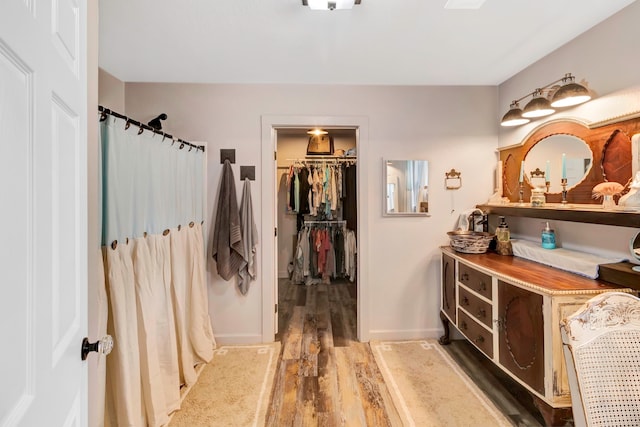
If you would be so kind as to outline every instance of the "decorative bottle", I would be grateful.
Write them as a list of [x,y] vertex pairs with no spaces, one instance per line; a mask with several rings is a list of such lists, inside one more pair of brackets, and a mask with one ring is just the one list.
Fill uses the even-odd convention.
[[508,242],[510,239],[510,232],[504,216],[500,216],[499,219],[500,219],[500,223],[497,228],[496,233],[497,240],[500,242]]

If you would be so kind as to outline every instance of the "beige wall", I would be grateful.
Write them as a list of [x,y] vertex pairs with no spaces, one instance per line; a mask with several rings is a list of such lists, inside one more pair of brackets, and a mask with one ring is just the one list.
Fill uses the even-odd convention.
[[[368,228],[360,231],[360,236],[367,246],[369,257],[361,262],[360,269],[367,269],[369,281],[360,285],[367,287],[368,297],[362,314],[368,318],[371,338],[436,337],[441,329],[439,318],[439,246],[448,243],[446,232],[453,228],[462,212],[485,200],[492,193],[497,129],[495,122],[496,89],[492,87],[420,87],[164,84],[126,83],[126,113],[143,122],[162,112],[167,112],[166,129],[186,140],[207,141],[209,202],[208,224],[212,224],[221,166],[219,160],[219,148],[235,148],[237,161],[233,171],[239,177],[239,165],[256,165],[257,180],[252,187],[253,203],[257,224],[262,236],[273,235],[273,225],[263,222],[262,180],[276,180],[275,176],[263,176],[261,169],[262,151],[268,149],[261,146],[261,119],[264,115],[366,117],[368,122],[366,145],[367,158],[359,158],[359,174],[366,180],[368,191],[358,193],[360,214],[365,216]],[[257,342],[262,340],[262,299],[273,287],[273,279],[263,277],[261,269],[247,296],[238,295],[234,282],[225,282],[216,275],[214,266],[209,258],[208,271],[211,315],[215,333],[220,342]],[[382,218],[382,162],[382,158],[416,158],[430,160],[430,218]],[[453,168],[462,171],[463,185],[459,191],[444,190],[444,172]],[[263,239],[258,247],[258,262],[272,250]],[[239,196],[241,188],[238,179],[237,190]]]
[[[448,244],[446,232],[454,228],[460,214],[488,198],[494,188],[493,175],[497,147],[518,143],[529,130],[525,127],[514,130],[500,129],[498,122],[511,100],[569,72],[587,80],[590,88],[601,95],[640,84],[640,59],[636,54],[640,30],[636,22],[640,14],[640,3],[635,3],[497,87],[435,87],[251,85],[161,84],[126,83],[123,93],[118,82],[102,96],[116,96],[113,105],[123,101],[121,111],[144,123],[163,112],[169,115],[163,126],[166,131],[187,140],[208,142],[208,224],[212,224],[220,172],[219,148],[236,148],[237,161],[233,171],[239,177],[239,165],[255,165],[257,178],[252,188],[256,221],[262,237],[273,233],[271,226],[263,221],[263,197],[277,197],[261,193],[261,180],[276,180],[261,173],[262,156],[271,156],[261,137],[261,118],[271,115],[298,116],[366,117],[367,121],[366,158],[359,158],[368,189],[359,202],[360,215],[365,215],[367,228],[360,232],[368,247],[368,255],[360,267],[368,271],[367,296],[362,315],[366,317],[371,338],[436,337],[442,329],[438,316],[440,267],[438,246]],[[260,270],[247,296],[242,296],[235,290],[235,282],[221,281],[210,258],[208,276],[211,315],[215,334],[221,343],[262,341],[263,297],[274,288],[273,279],[264,277]],[[425,158],[430,161],[430,218],[382,218],[382,158]],[[619,256],[627,251],[628,238],[635,229],[559,222],[555,225],[559,242],[565,246]],[[514,234],[537,241],[540,231],[539,220],[508,218]],[[452,168],[462,171],[462,189],[454,191],[444,189],[444,172]],[[264,240],[258,247],[257,261],[275,249],[264,246]],[[212,229],[205,238],[210,241]]]
[[99,69],[98,74],[98,83],[99,81],[98,91],[99,105],[125,115],[125,84],[121,81],[103,69]]
[[[497,125],[503,115],[508,111],[510,102],[521,97],[539,87],[562,77],[567,73],[573,73],[577,82],[585,84],[598,98],[621,90],[640,85],[640,55],[637,55],[640,36],[640,27],[637,22],[640,17],[640,2],[634,2],[616,14],[571,41],[506,81],[499,85],[498,107],[495,121]],[[560,115],[572,115],[578,106],[515,128],[500,127],[500,146],[506,146],[518,143],[532,130],[546,121],[551,120]],[[532,98],[526,98],[524,104]]]
[[[563,76],[567,71],[576,75],[576,81],[586,83],[596,96],[592,103],[597,103],[599,97],[605,97],[617,92],[640,88],[640,55],[636,54],[640,37],[640,27],[637,22],[640,17],[640,2],[635,2],[605,21],[604,21],[503,83],[499,87],[499,107],[494,121],[497,125],[502,116],[508,109],[510,101],[518,98],[538,87]],[[593,225],[558,221],[551,224],[556,230],[558,243],[564,247],[581,251],[598,253],[614,257],[629,258],[628,250],[629,240],[638,230],[634,228]],[[521,143],[528,133],[545,122],[564,116],[581,117],[588,104],[583,104],[516,128],[500,128],[500,147]],[[540,220],[521,218],[508,218],[514,236],[539,241],[542,227]],[[636,111],[640,106],[635,106]],[[607,111],[601,113],[606,115]]]

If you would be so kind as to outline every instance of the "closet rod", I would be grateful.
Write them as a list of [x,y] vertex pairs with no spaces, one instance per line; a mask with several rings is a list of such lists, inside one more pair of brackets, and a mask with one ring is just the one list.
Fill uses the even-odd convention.
[[305,226],[307,224],[346,224],[347,220],[305,220],[304,222]]
[[311,159],[307,158],[303,159],[286,159],[286,161],[298,163],[317,164],[329,164],[346,163],[355,164],[358,159],[354,157],[346,158],[325,157],[327,158],[315,158]]
[[[174,141],[197,149],[196,150],[200,150],[205,151],[205,147],[203,146],[196,145],[187,141],[178,138],[174,139],[172,135],[166,133],[155,129],[147,125],[141,123],[130,118],[126,116],[104,107],[99,104],[98,109],[102,114],[100,120],[100,121],[104,121],[106,119],[106,115],[111,115],[115,117],[120,118],[126,121],[127,123],[152,132],[155,134],[161,135],[165,138],[168,138]],[[180,147],[182,150],[183,146]]]

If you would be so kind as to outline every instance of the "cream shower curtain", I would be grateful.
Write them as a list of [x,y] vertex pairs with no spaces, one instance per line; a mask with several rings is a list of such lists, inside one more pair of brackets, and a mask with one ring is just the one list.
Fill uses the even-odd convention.
[[168,423],[170,412],[180,409],[180,385],[192,385],[196,380],[195,365],[211,361],[215,344],[208,312],[202,221],[203,217],[204,152],[148,131],[139,132],[138,126],[128,126],[125,120],[109,115],[101,123],[101,133],[103,181],[103,254],[109,311],[107,327],[115,342],[114,350],[107,360],[105,426],[161,426]]

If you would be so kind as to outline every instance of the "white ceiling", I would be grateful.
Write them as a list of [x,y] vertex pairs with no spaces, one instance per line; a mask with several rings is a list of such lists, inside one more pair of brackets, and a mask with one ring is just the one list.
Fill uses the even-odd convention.
[[632,0],[486,0],[479,10],[453,10],[443,8],[447,0],[363,0],[351,10],[313,11],[296,0],[100,0],[99,66],[121,80],[128,82],[276,83],[323,84],[444,85],[497,85],[634,1]]

